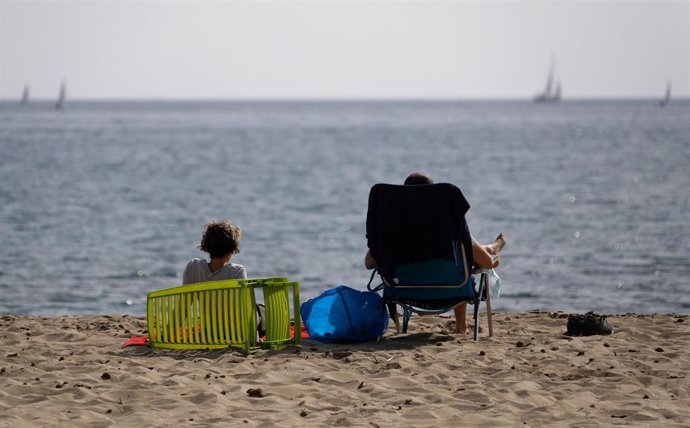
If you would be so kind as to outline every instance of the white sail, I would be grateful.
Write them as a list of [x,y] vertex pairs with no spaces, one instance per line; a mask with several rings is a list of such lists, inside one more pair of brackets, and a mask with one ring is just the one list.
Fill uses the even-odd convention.
[[659,102],[660,106],[663,107],[669,103],[671,98],[671,84],[670,80],[667,84],[665,95],[663,99]]
[[59,95],[55,105],[56,110],[57,109],[62,109],[63,106],[65,101],[66,95],[66,85],[64,81],[61,83]]
[[539,102],[550,102],[559,101],[561,96],[561,85],[560,80],[557,75],[555,59],[552,58],[548,73],[545,87],[543,91],[534,97],[534,101]]
[[23,89],[21,101],[21,104],[27,104],[29,100],[29,86],[27,85],[25,85]]
[[556,88],[554,92],[554,100],[556,101],[560,100],[561,94],[561,84],[559,80],[556,84]]
[[552,87],[554,79],[555,71],[555,66],[553,62],[552,62],[547,76],[547,80],[543,94],[550,94],[551,92]]

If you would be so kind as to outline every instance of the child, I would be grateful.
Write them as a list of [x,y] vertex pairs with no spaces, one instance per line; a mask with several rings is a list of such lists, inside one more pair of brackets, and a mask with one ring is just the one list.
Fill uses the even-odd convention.
[[192,259],[187,265],[183,274],[183,285],[192,284],[201,282],[234,279],[244,279],[248,277],[244,266],[229,262],[232,256],[240,252],[240,245],[241,233],[240,228],[228,221],[210,222],[206,224],[204,232],[199,249],[209,254],[210,261],[197,258]]
[[[240,252],[241,229],[228,221],[220,222],[210,222],[206,224],[206,228],[199,247],[203,251],[209,253],[210,261],[197,258],[192,259],[187,265],[183,274],[183,285],[193,284],[201,282],[235,279],[247,279],[246,267],[238,264],[230,263],[231,256]],[[257,303],[257,328],[258,336],[262,338],[266,333],[264,320],[265,316],[265,306]]]

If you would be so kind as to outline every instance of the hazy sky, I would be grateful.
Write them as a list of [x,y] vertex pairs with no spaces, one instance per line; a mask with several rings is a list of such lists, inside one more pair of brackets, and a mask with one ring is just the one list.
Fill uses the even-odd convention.
[[61,80],[67,81],[69,98],[204,98],[529,98],[544,86],[551,56],[555,56],[565,98],[602,97],[660,97],[671,79],[674,97],[690,95],[690,0],[678,1],[309,1],[16,1],[0,0],[0,98],[19,98],[25,84],[30,85],[32,98],[56,98]]

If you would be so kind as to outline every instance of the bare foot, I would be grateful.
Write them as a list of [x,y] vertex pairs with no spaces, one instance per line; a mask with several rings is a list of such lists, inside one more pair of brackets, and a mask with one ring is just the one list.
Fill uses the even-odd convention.
[[457,334],[466,335],[468,334],[467,325],[465,324],[461,324],[459,325],[456,323],[455,333]]
[[503,233],[499,233],[499,234],[493,243],[486,245],[485,247],[488,252],[493,255],[498,255],[506,245],[506,241]]

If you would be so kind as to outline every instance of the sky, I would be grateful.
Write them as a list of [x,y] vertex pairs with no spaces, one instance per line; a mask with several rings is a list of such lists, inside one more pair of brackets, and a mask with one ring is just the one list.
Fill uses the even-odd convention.
[[70,99],[527,99],[543,89],[552,60],[563,87],[563,98],[660,98],[671,80],[674,98],[690,96],[690,0],[674,1],[332,1],[64,1],[0,0],[0,99],[20,99],[24,85],[29,85],[32,98],[54,99],[63,80]]

